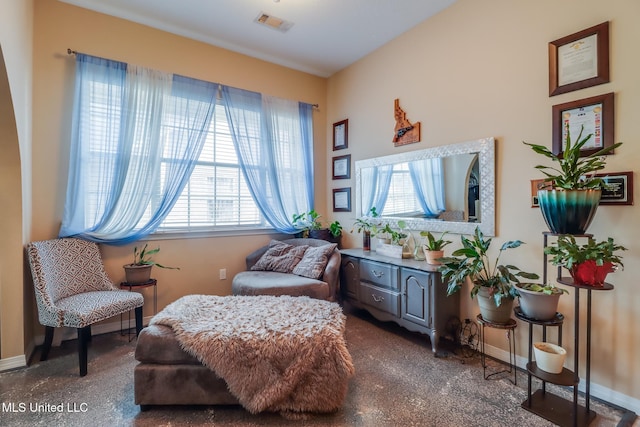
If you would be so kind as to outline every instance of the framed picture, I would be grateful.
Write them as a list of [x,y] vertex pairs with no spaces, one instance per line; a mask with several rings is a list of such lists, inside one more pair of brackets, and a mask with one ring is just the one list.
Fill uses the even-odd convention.
[[543,187],[547,181],[546,179],[538,179],[534,180],[531,180],[531,206],[532,208],[537,207],[539,207],[537,193],[539,189],[543,188]]
[[633,172],[621,172],[617,173],[609,173],[595,174],[599,177],[605,178],[610,188],[602,190],[600,205],[633,205]]
[[333,149],[334,151],[348,148],[348,119],[343,120],[333,124]]
[[351,155],[346,155],[340,156],[333,157],[332,170],[332,179],[336,180],[339,179],[349,179],[351,170]]
[[351,187],[334,189],[333,190],[333,212],[351,212]]
[[549,43],[549,96],[552,96],[609,82],[609,22],[600,24]]
[[576,141],[582,128],[584,128],[582,136],[593,135],[582,148],[581,155],[585,156],[596,152],[613,144],[614,138],[614,92],[602,95],[596,96],[553,106],[552,111],[552,121],[553,131],[552,150],[554,154],[559,155],[563,152],[567,134],[569,131],[572,144]]

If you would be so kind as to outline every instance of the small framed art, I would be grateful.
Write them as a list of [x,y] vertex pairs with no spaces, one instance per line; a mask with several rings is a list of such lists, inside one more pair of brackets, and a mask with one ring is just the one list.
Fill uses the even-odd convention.
[[336,180],[341,179],[349,179],[351,170],[351,155],[345,155],[333,157],[332,168],[332,179]]
[[[552,150],[555,155],[562,155],[567,134],[569,131],[572,144],[576,141],[583,127],[582,137],[592,134],[592,138],[581,148],[581,156],[589,155],[612,145],[614,140],[614,92],[552,106],[552,123],[553,129]],[[612,151],[606,154],[613,154]]]
[[333,190],[333,212],[351,212],[351,187],[334,189]]
[[343,120],[333,124],[333,151],[345,149],[348,147],[348,119]]
[[549,96],[552,96],[609,82],[609,23],[605,22],[595,26],[556,40],[549,43]]
[[599,205],[633,205],[633,172],[621,172],[617,173],[603,173],[595,175],[602,178],[608,183],[608,188],[602,190],[600,202]]

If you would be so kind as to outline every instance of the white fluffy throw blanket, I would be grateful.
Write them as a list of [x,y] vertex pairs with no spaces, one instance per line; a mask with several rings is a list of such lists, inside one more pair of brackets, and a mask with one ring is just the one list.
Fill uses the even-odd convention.
[[345,317],[339,304],[305,297],[273,296],[225,296],[189,295],[181,298],[168,306],[151,319],[151,324],[162,324],[172,328],[183,349],[197,358],[226,382],[230,391],[249,412],[271,411],[286,414],[313,412],[333,412],[341,407],[347,392],[348,382],[355,372],[344,338]]

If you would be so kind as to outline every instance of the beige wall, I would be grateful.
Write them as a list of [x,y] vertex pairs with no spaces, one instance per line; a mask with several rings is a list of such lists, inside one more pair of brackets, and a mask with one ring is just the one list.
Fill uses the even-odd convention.
[[30,211],[30,189],[28,173],[30,161],[29,157],[31,140],[31,82],[32,22],[33,6],[31,1],[19,0],[6,0],[0,7],[0,204],[2,208],[0,215],[0,306],[0,355],[1,365],[6,368],[23,365],[26,344],[24,330],[31,316],[25,310],[30,304],[23,288],[22,244],[28,231],[22,220],[23,214]]
[[[93,55],[113,59],[286,98],[320,104],[320,108],[314,112],[314,137],[316,142],[317,174],[316,193],[323,195],[327,178],[324,142],[326,138],[326,79],[299,72],[123,20],[96,13],[53,0],[36,0],[34,28],[34,76],[33,179],[34,187],[31,241],[57,237],[64,206],[68,163],[71,107],[73,88],[74,58],[66,54],[67,48]],[[151,241],[150,246],[160,245],[161,251],[156,259],[163,264],[181,267],[180,271],[156,269],[153,274],[158,280],[158,309],[183,295],[196,293],[225,295],[230,293],[232,276],[245,268],[244,256],[270,239],[270,234],[209,238]],[[122,247],[102,246],[108,273],[114,281],[124,280],[123,264],[130,262],[134,244]],[[318,210],[325,210],[325,197],[317,197]],[[220,268],[227,268],[227,280],[219,280]],[[149,315],[152,306],[148,298],[144,314]],[[42,334],[39,327],[34,334]]]
[[[497,140],[497,242],[519,238],[528,244],[509,254],[508,261],[528,271],[542,272],[542,233],[546,228],[539,211],[530,207],[530,180],[543,177],[533,166],[542,162],[522,141],[551,145],[551,105],[615,91],[615,140],[626,142],[608,161],[608,171],[627,171],[636,169],[640,155],[636,114],[640,109],[640,57],[636,54],[640,31],[637,20],[640,15],[640,3],[626,0],[599,1],[585,0],[515,2],[510,0],[458,0],[454,5],[329,79],[329,123],[349,118],[349,151],[354,161],[371,157],[494,136]],[[593,292],[593,321],[592,392],[620,394],[618,401],[640,409],[640,333],[640,295],[637,278],[640,274],[640,227],[637,222],[640,206],[602,206],[589,230],[600,240],[611,236],[629,249],[625,254],[625,269],[609,279],[616,286],[613,292]],[[547,47],[549,42],[605,21],[610,21],[610,49],[611,83],[552,97],[548,97],[548,74]],[[409,120],[422,122],[422,142],[397,148],[391,142],[394,127],[393,102],[397,97]],[[563,297],[560,309],[566,316],[564,345],[573,353],[573,289],[571,295]],[[476,318],[477,304],[463,297],[462,318]],[[518,355],[526,357],[526,328],[522,324],[517,333]],[[507,350],[504,334],[491,333],[488,344]],[[342,214],[337,217],[345,222],[352,221],[354,215]],[[358,246],[359,236],[350,235],[350,245]]]

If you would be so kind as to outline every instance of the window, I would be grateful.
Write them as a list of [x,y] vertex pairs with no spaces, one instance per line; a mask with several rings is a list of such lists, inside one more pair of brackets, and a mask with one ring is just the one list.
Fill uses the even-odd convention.
[[[171,211],[158,228],[157,232],[207,231],[214,229],[263,228],[268,227],[250,193],[239,165],[223,106],[217,104],[204,146],[188,183]],[[164,159],[163,164],[171,160]],[[148,220],[148,214],[143,220]]]
[[405,216],[417,216],[423,213],[415,191],[413,191],[413,185],[407,162],[393,165],[392,174],[386,202],[384,206],[384,215]]
[[311,105],[269,96],[83,54],[76,54],[76,87],[73,116],[68,187],[60,236],[76,236],[99,242],[127,244],[143,238],[153,232],[161,233],[270,228],[289,233],[295,229],[291,223],[292,212],[306,211],[313,200],[312,122]]

